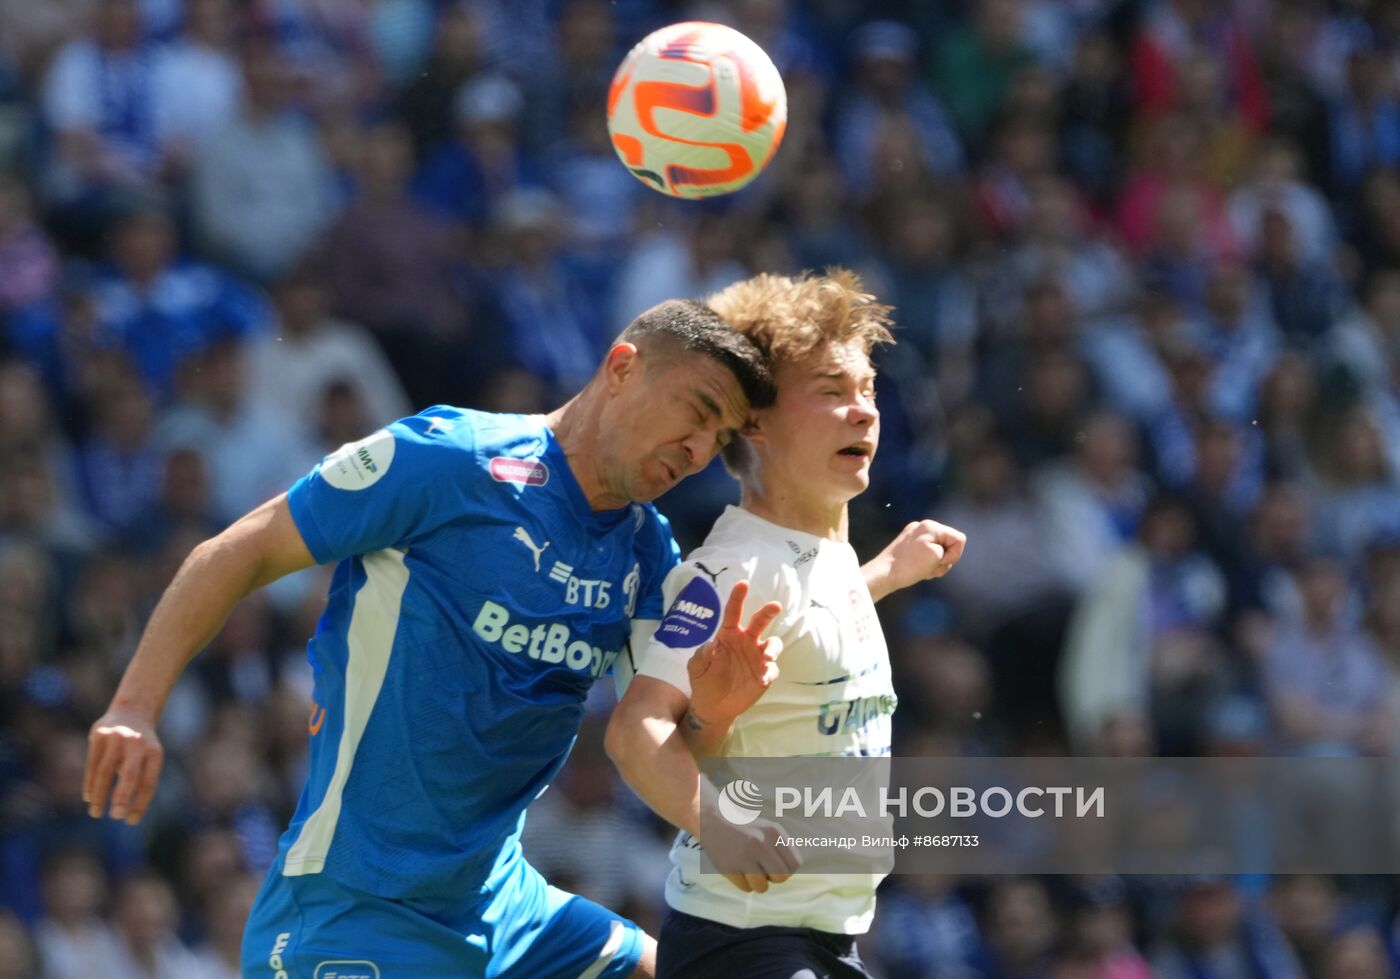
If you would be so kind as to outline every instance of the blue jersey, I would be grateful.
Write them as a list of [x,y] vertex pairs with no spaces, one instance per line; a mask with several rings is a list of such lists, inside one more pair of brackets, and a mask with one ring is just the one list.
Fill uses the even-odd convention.
[[518,837],[525,809],[561,767],[576,737],[589,688],[625,653],[631,619],[661,618],[661,583],[679,555],[665,520],[650,505],[593,513],[556,440],[539,417],[493,415],[439,405],[332,453],[289,491],[290,511],[312,555],[321,563],[337,561],[327,607],[308,649],[315,676],[309,778],[282,844],[285,875],[324,873],[352,888],[390,898],[455,895],[466,901],[519,858]]

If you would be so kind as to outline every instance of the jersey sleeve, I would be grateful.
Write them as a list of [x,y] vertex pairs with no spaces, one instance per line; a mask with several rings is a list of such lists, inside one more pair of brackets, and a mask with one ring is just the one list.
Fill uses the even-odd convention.
[[635,620],[659,620],[665,607],[664,585],[670,573],[680,564],[681,556],[668,520],[651,505],[638,505],[644,521],[638,535],[637,546],[640,579],[637,600],[630,616]]
[[674,539],[668,520],[650,504],[634,504],[639,522],[636,543],[637,571],[635,585],[630,580],[623,585],[628,595],[628,615],[632,622],[625,656],[619,658],[614,668],[617,697],[621,699],[636,673],[636,665],[659,621],[665,606],[663,592],[665,579],[680,562],[680,550]]
[[745,579],[751,586],[745,603],[744,621],[768,601],[779,601],[784,611],[765,635],[782,635],[791,605],[792,583],[784,568],[770,566],[755,557],[725,559],[702,548],[689,559],[675,567],[667,577],[663,590],[666,610],[637,666],[637,673],[665,681],[687,696],[691,693],[687,665],[694,652],[713,637],[721,620],[725,601],[736,583]]
[[313,558],[322,564],[391,547],[411,545],[415,539],[478,507],[480,487],[470,420],[458,409],[440,406],[396,422],[357,442],[350,443],[329,454],[287,492],[291,514]]

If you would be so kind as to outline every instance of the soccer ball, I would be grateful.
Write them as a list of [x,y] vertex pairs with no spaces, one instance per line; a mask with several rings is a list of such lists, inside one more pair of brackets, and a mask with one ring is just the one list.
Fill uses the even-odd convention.
[[771,159],[782,138],[787,120],[786,93],[779,73],[762,49],[742,33],[720,24],[687,21],[659,29],[637,43],[614,74],[607,101],[608,128],[613,145],[621,160],[638,179],[666,195],[687,198],[716,196],[736,191],[751,182]]

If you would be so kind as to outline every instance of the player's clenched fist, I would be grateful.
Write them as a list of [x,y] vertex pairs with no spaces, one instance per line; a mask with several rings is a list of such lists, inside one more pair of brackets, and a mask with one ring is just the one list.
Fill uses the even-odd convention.
[[110,798],[112,818],[134,825],[143,817],[154,795],[164,755],[154,724],[147,719],[130,712],[112,710],[95,722],[89,733],[89,751],[83,789],[83,799],[88,804],[90,817],[99,818],[106,812]]
[[778,825],[762,818],[746,825],[734,825],[716,812],[702,817],[701,840],[715,869],[741,891],[765,893],[770,885],[784,883],[800,867],[800,858],[788,845],[779,842],[782,831]]
[[779,671],[777,659],[782,650],[782,641],[775,636],[764,640],[761,635],[781,612],[781,604],[771,601],[754,613],[747,626],[742,624],[744,606],[749,590],[749,583],[741,580],[734,587],[724,609],[721,623],[713,639],[695,652],[687,666],[691,689],[691,714],[708,722],[728,723],[753,705],[776,679]]
[[[876,598],[924,580],[941,577],[950,571],[962,556],[967,538],[962,532],[932,520],[925,519],[909,523],[900,533],[869,566],[878,570],[878,575],[867,574],[867,582],[871,584],[872,596]],[[877,594],[876,580],[879,584]]]

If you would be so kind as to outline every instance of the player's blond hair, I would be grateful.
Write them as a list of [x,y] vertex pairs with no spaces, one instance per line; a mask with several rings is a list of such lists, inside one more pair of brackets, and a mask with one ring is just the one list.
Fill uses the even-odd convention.
[[[774,376],[782,366],[801,361],[830,344],[859,343],[868,357],[877,344],[892,343],[890,308],[863,290],[860,277],[852,270],[832,267],[820,276],[809,272],[793,277],[763,273],[734,284],[708,298],[707,303],[736,331],[748,338],[768,360]],[[731,473],[741,479],[753,472],[754,452],[743,436],[734,438],[723,450],[724,463]]]
[[868,355],[877,344],[894,342],[889,329],[891,307],[877,302],[873,295],[864,291],[858,274],[845,268],[830,268],[820,277],[809,272],[793,277],[763,273],[734,284],[708,298],[707,303],[735,330],[748,338],[767,357],[773,369],[801,360],[827,344],[859,342]]

